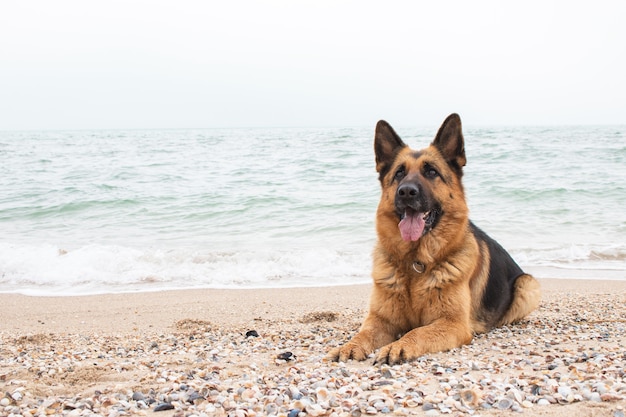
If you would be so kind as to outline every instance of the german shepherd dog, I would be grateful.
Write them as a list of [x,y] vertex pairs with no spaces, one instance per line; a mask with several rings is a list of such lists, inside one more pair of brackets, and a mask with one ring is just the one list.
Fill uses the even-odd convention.
[[363,360],[380,347],[374,362],[392,364],[415,359],[427,353],[449,350],[470,343],[475,333],[487,332],[494,327],[512,323],[523,318],[538,306],[540,299],[540,287],[537,280],[523,271],[500,245],[469,221],[463,186],[461,180],[466,160],[460,116],[452,114],[443,123],[430,146],[418,151],[409,148],[386,121],[379,121],[376,127],[374,149],[382,192],[376,215],[377,242],[373,255],[373,286],[368,314],[358,333],[346,344],[330,352],[329,357],[334,361]]

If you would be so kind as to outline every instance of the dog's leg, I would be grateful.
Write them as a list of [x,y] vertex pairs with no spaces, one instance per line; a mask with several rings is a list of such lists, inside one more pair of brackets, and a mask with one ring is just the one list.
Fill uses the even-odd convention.
[[349,342],[342,346],[331,351],[328,356],[331,360],[344,362],[351,359],[360,361],[364,360],[375,350],[396,340],[398,330],[389,323],[383,320],[379,317],[370,313],[364,322],[360,330]]
[[541,298],[540,289],[540,284],[535,278],[525,273],[517,278],[514,285],[514,297],[510,307],[498,324],[500,326],[510,324],[523,318],[529,314],[538,307]]
[[449,350],[470,343],[473,337],[469,324],[461,321],[446,319],[439,319],[426,326],[416,328],[410,331],[397,341],[382,347],[376,358],[376,363],[383,363],[394,364],[415,359],[427,353],[443,351]]

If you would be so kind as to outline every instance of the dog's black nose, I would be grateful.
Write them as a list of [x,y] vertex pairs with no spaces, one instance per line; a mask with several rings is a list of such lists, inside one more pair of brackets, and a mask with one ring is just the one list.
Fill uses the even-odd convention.
[[420,194],[418,186],[414,184],[410,183],[406,183],[399,186],[397,193],[397,197],[405,201],[410,201],[416,198]]

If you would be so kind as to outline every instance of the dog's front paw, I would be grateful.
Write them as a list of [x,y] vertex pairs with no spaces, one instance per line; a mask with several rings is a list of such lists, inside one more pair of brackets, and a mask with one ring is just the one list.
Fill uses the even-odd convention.
[[345,362],[351,359],[359,361],[365,360],[371,352],[366,349],[361,345],[352,341],[350,341],[343,346],[331,350],[328,356],[332,361]]
[[376,357],[375,364],[396,364],[416,359],[421,356],[421,352],[413,345],[401,339],[382,347]]

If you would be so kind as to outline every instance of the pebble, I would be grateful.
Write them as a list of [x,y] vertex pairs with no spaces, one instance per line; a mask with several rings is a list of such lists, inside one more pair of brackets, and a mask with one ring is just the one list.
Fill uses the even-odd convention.
[[169,403],[162,403],[155,406],[153,411],[156,412],[170,410],[175,409],[175,407],[173,404]]
[[[620,304],[620,299],[605,295],[595,301],[564,294],[560,300],[542,302],[539,312],[526,321],[477,336],[471,344],[453,351],[426,355],[410,363],[391,366],[374,366],[372,358],[364,362],[333,363],[325,359],[328,350],[351,335],[363,312],[355,312],[345,320],[301,323],[297,318],[262,328],[263,322],[256,323],[260,332],[240,328],[226,329],[204,325],[194,329],[193,319],[175,333],[113,336],[44,334],[39,336],[19,336],[0,332],[0,365],[3,390],[0,402],[0,415],[35,415],[102,416],[148,415],[152,412],[172,410],[175,416],[203,416],[218,415],[241,416],[282,415],[286,417],[340,415],[359,417],[371,415],[478,415],[482,410],[522,412],[537,406],[546,407],[545,413],[562,404],[600,402],[620,405],[626,398],[626,355],[616,341],[626,338],[625,313],[610,306]],[[611,410],[612,417],[624,417],[623,408]],[[562,308],[564,302],[577,308]],[[600,351],[597,340],[604,340]]]
[[143,401],[145,400],[145,396],[140,392],[134,392],[131,398],[135,401]]
[[293,353],[289,351],[287,351],[277,355],[277,359],[287,361],[295,359]]

